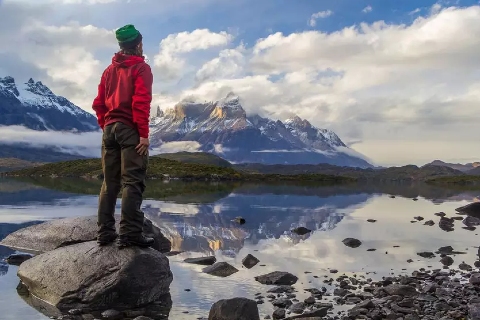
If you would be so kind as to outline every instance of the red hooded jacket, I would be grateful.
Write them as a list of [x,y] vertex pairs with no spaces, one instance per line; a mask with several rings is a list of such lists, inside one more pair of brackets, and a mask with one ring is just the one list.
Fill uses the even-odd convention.
[[106,68],[102,75],[100,83],[98,87],[98,94],[93,103],[92,108],[96,113],[99,125],[103,129],[105,126],[115,122],[121,122],[138,130],[140,137],[148,139],[149,131],[150,105],[152,98],[152,90],[153,76],[150,66],[145,62],[143,57],[126,55],[117,52],[112,59],[111,65]]

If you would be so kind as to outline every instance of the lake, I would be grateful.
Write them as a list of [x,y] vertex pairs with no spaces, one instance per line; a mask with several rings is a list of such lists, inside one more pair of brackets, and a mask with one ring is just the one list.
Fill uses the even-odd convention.
[[[472,202],[480,192],[474,191],[451,190],[420,185],[376,185],[319,187],[311,185],[263,185],[188,183],[150,181],[143,207],[145,214],[173,239],[172,250],[186,251],[176,256],[169,257],[174,278],[171,288],[173,307],[170,313],[170,319],[195,319],[207,316],[211,305],[220,299],[238,297],[254,298],[256,293],[265,293],[269,288],[253,280],[255,276],[274,271],[288,271],[300,278],[295,286],[299,291],[299,298],[309,296],[300,289],[325,286],[322,278],[332,269],[337,269],[340,274],[358,273],[378,278],[393,273],[409,273],[420,268],[441,268],[440,258],[427,259],[417,256],[418,251],[436,251],[439,247],[450,245],[456,250],[465,251],[464,255],[455,257],[454,268],[463,261],[473,265],[479,243],[478,229],[473,231],[465,230],[462,221],[456,221],[454,232],[446,232],[439,228],[437,212],[445,212],[448,217],[457,216],[454,209]],[[50,180],[0,180],[0,240],[12,232],[29,225],[52,219],[96,214],[98,181],[54,179]],[[26,304],[15,290],[20,280],[16,277],[17,267],[0,262],[0,319],[49,319],[46,315]],[[227,261],[241,271],[227,278],[218,278],[201,273],[202,266],[183,264],[184,258],[215,255],[218,261]],[[241,260],[250,253],[257,257],[261,263],[250,270],[242,268]],[[342,240],[349,237],[359,239],[363,242],[357,249],[344,246]],[[272,314],[273,307],[268,301],[258,306],[262,317]],[[300,237],[290,231],[301,225],[314,231]],[[0,247],[0,261],[15,252],[7,248]],[[242,227],[231,220],[238,216],[244,217],[247,221]],[[425,226],[424,221],[435,220],[435,226]],[[426,220],[413,223],[415,216],[422,216]],[[372,224],[368,219],[378,220]]]

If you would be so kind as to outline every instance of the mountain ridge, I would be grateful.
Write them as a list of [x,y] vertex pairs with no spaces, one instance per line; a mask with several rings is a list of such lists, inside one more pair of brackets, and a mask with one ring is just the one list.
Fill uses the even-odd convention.
[[425,165],[432,165],[448,167],[457,170],[464,172],[467,172],[474,169],[478,167],[480,167],[480,162],[475,162],[463,164],[459,163],[451,163],[445,162],[441,160],[435,160]]
[[3,78],[0,76],[0,115],[0,125],[6,126],[19,125],[33,130],[42,131],[46,131],[50,130],[57,131],[84,132],[95,131],[99,129],[96,117],[77,106],[64,97],[55,95],[51,90],[40,81],[35,82],[31,77],[26,83],[17,84],[13,77],[7,76]]
[[220,156],[233,163],[239,163],[252,162],[270,164],[313,164],[324,163],[367,168],[373,166],[360,156],[357,157],[342,151],[354,151],[348,148],[332,130],[315,128],[309,121],[295,116],[285,121],[274,120],[256,115],[248,115],[242,106],[240,97],[231,92],[218,101],[198,102],[192,99],[186,99],[178,103],[174,107],[163,111],[158,108],[156,114],[151,121],[151,143],[153,147],[159,148],[166,142],[194,141],[199,143],[200,151],[209,152]]

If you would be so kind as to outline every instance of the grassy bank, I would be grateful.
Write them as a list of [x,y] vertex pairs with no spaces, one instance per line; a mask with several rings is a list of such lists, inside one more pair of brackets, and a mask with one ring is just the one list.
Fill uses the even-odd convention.
[[[161,157],[154,156],[150,157],[148,171],[148,179],[172,179],[196,181],[292,181],[296,181],[332,183],[342,183],[355,182],[355,178],[324,174],[297,174],[293,175],[249,173],[241,172],[229,167],[198,163],[186,162],[182,162]],[[101,159],[84,159],[52,163],[10,172],[4,174],[5,176],[24,177],[52,177],[73,178],[102,179]]]
[[461,176],[456,176],[440,177],[427,180],[426,183],[433,185],[446,186],[463,186],[476,187],[476,186],[480,187],[480,176],[468,175],[459,175]]

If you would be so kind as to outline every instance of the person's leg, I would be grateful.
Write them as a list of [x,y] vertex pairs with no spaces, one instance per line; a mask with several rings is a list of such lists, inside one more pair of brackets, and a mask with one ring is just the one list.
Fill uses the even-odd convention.
[[148,163],[148,155],[140,155],[135,149],[139,142],[139,136],[137,130],[128,126],[120,123],[117,129],[117,140],[122,148],[122,153],[121,172],[123,188],[122,197],[122,205],[120,227],[120,235],[119,244],[122,246],[134,245],[147,247],[153,245],[153,239],[144,237],[143,234],[144,214],[141,210],[141,206],[143,199],[143,193],[146,187],[145,182],[146,174]]
[[104,178],[99,197],[98,212],[98,233],[97,240],[100,245],[104,245],[113,242],[118,236],[115,229],[115,220],[114,216],[117,197],[121,188],[121,150],[120,146],[115,139],[115,124],[113,124],[105,127],[102,140],[102,167]]

